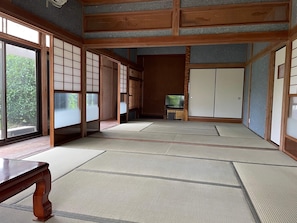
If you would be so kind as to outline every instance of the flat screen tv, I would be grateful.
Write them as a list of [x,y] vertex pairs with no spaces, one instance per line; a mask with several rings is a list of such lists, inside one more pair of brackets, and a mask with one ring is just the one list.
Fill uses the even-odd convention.
[[176,95],[172,94],[170,95],[166,95],[165,102],[166,107],[169,108],[183,109],[184,105],[184,95]]

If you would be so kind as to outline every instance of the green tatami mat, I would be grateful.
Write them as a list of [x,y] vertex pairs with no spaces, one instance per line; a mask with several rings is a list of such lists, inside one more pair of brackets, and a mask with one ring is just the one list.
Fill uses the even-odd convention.
[[[74,171],[54,182],[52,191],[50,195],[50,199],[53,203],[54,210],[93,216],[111,219],[120,219],[124,221],[139,222],[162,223],[178,223],[201,222],[221,223],[225,222],[232,223],[249,223],[254,222],[250,209],[240,188],[218,186],[167,180],[111,174],[92,172],[78,171]],[[19,205],[31,205],[31,200],[27,199],[19,203]]]
[[167,156],[143,154],[125,153],[108,151],[81,166],[80,169],[111,172],[158,177],[180,180],[195,181],[207,183],[219,184],[235,186],[240,186],[234,173],[234,169],[229,162],[225,162],[184,158]]
[[261,165],[235,163],[235,167],[257,212],[262,223],[296,223],[297,221],[297,167],[285,167]]
[[256,138],[260,139],[261,138],[246,127],[241,124],[237,124],[239,125],[216,125],[216,128],[219,133],[220,136],[231,137],[249,138]]
[[[75,149],[60,147],[56,147],[49,150],[35,155],[27,158],[24,160],[45,162],[49,163],[49,168],[51,173],[52,181],[54,181],[59,178],[91,159],[99,155],[105,151],[101,150],[93,150]],[[35,189],[35,185],[5,201],[5,203],[11,204],[16,202],[33,193]]]
[[249,149],[224,147],[223,147],[196,145],[171,144],[171,145],[167,153],[168,155],[189,157],[205,159],[220,160],[241,162],[270,164],[272,165],[297,166],[297,162],[285,154],[278,150]]

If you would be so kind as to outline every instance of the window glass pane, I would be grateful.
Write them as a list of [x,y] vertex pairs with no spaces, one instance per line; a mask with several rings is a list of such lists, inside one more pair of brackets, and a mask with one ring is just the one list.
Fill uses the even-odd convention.
[[81,112],[79,108],[79,94],[77,93],[55,93],[55,101],[54,105],[55,109],[55,128],[59,128],[73,125],[82,123],[81,122]]
[[98,94],[94,93],[87,93],[86,96],[86,105],[87,103],[86,112],[86,119],[87,123],[89,121],[98,120],[99,118],[99,113],[98,98]]
[[297,130],[296,132],[297,126],[297,97],[292,97],[290,98],[289,115],[287,125],[287,134],[295,138],[297,138]]
[[50,47],[50,36],[48,35],[46,35],[46,47]]
[[0,32],[3,32],[3,21],[1,16],[0,19]]
[[6,43],[6,96],[7,130],[7,138],[26,134],[37,131],[37,117],[38,113],[37,106],[37,95],[36,64],[36,51],[14,46]]
[[39,42],[39,32],[37,31],[22,25],[11,21],[9,20],[7,20],[7,34],[30,41],[38,44]]
[[1,80],[4,80],[4,69],[3,63],[4,65],[4,59],[3,42],[0,41],[0,139],[4,139],[5,127],[5,112],[3,109],[5,105],[4,106],[3,94],[5,89],[4,88],[3,81]]

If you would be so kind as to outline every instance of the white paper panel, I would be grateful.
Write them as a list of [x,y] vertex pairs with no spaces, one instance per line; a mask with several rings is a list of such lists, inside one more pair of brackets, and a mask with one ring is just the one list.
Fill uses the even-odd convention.
[[66,58],[72,60],[72,53],[68,51],[64,50],[64,58]]
[[73,84],[73,90],[78,91],[80,91],[80,84]]
[[99,92],[99,86],[93,86],[93,91],[95,92]]
[[54,72],[55,74],[58,73],[62,74],[63,72],[63,66],[56,64],[54,64]]
[[297,66],[297,57],[293,58],[292,57],[291,66],[292,67],[293,67]]
[[290,79],[290,85],[297,85],[297,76],[292,76]]
[[54,85],[54,89],[57,90],[63,90],[63,82],[55,82]]
[[80,48],[79,48],[75,46],[73,46],[73,53],[79,55],[79,57],[81,53]]
[[73,67],[72,62],[73,61],[65,58],[64,59],[64,66],[71,67]]
[[64,75],[64,82],[72,83],[73,79],[72,75]]
[[88,71],[86,73],[86,77],[88,78],[92,78],[92,72]]
[[[93,54],[93,59],[94,61],[98,62],[97,64],[99,66],[99,56],[95,54]],[[96,64],[96,63],[95,63]]]
[[70,52],[72,52],[72,45],[66,42],[64,42],[64,49]]
[[87,65],[86,68],[87,73],[91,74],[92,77],[92,66],[91,65]]
[[73,63],[73,67],[76,69],[80,69],[81,67],[80,63],[75,61]]
[[72,91],[73,90],[72,87],[72,83],[70,83],[64,82],[64,90]]
[[54,38],[54,46],[56,46],[62,48],[63,48],[63,41],[60,40],[56,38]]
[[72,75],[73,73],[73,69],[69,67],[64,67],[64,74],[68,75]]
[[92,66],[92,61],[93,63],[92,59],[88,58],[86,59],[86,63],[88,66]]
[[61,48],[55,47],[54,48],[54,55],[57,56],[63,57],[63,50]]
[[92,53],[88,51],[86,53],[86,57],[92,59]]
[[99,67],[93,67],[93,72],[99,74]]
[[292,47],[293,49],[297,48],[297,39],[292,42]]
[[73,75],[76,76],[80,76],[81,75],[80,70],[81,69],[73,69]]
[[59,82],[63,82],[64,78],[64,75],[63,74],[55,73],[54,78],[55,83],[56,81]]
[[64,65],[63,64],[63,57],[55,56],[54,57],[54,64]]
[[293,94],[297,94],[297,85],[291,85],[290,88],[290,92],[288,93]]
[[87,85],[92,85],[92,81],[93,82],[91,78],[87,78],[87,79],[86,81]]
[[88,85],[86,86],[87,90],[87,91],[92,92],[92,85]]
[[80,83],[80,77],[76,76],[73,76],[73,83]]
[[79,62],[81,61],[81,59],[80,55],[74,54],[73,55],[73,60]]
[[297,74],[297,67],[293,67],[292,69],[291,67],[291,76],[296,76]]
[[296,48],[292,50],[292,58],[293,58],[297,57],[297,48]]

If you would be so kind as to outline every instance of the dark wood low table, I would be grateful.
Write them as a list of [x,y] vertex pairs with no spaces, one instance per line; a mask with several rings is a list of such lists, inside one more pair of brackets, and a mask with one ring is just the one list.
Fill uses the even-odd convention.
[[6,159],[0,159],[0,203],[7,199],[24,190],[34,184],[36,184],[36,189],[33,196],[33,211],[38,221],[45,221],[52,216],[52,205],[48,198],[49,193],[51,189],[51,176],[50,172],[48,168],[49,164],[48,163],[40,162]]

